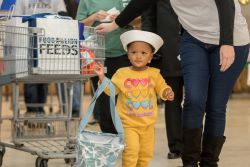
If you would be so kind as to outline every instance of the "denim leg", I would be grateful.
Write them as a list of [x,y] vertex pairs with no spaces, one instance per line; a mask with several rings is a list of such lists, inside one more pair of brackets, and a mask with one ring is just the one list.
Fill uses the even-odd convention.
[[181,58],[181,63],[183,74],[184,82],[185,96],[183,110],[183,127],[189,129],[200,128],[202,125],[203,117],[205,109],[207,97],[209,78],[209,63],[208,54],[205,48],[203,48],[202,43],[196,40],[186,33],[184,33],[181,42],[181,48],[180,52]]
[[[80,90],[81,82],[75,82],[73,86],[73,95],[72,110],[75,112],[79,112],[80,110],[80,97],[81,93],[80,95],[81,91]],[[70,87],[69,83],[60,83],[60,87],[62,98],[61,96],[62,100],[62,102],[65,106],[66,99],[65,97],[64,86],[66,86],[67,93],[67,97],[68,95],[69,97]],[[65,109],[64,110],[65,112]]]
[[33,107],[29,106],[29,104],[32,105],[32,103],[37,103],[37,98],[38,94],[37,89],[37,84],[24,84],[24,98],[26,106],[27,112],[34,112],[38,111],[38,108],[37,107]]
[[219,47],[218,47],[212,51],[209,57],[210,59],[210,72],[211,76],[210,76],[208,96],[206,108],[206,113],[204,135],[206,136],[210,136],[214,137],[219,136],[223,136],[225,128],[226,108],[227,103],[235,82],[240,74],[246,63],[249,50],[249,45],[244,46],[239,46],[235,47],[235,60],[229,69],[224,72],[220,72],[219,60]]
[[73,104],[72,108],[73,106],[73,111],[79,112],[80,110],[80,99],[81,93],[80,88],[81,84],[80,83],[82,82],[76,82],[75,84],[74,82],[73,91],[73,102],[72,106]]
[[45,104],[47,99],[48,91],[48,84],[37,84],[37,103],[40,103],[38,104],[42,106],[40,107],[41,106],[37,107],[39,111],[40,112],[44,112],[44,107],[43,107]]
[[[65,95],[64,86],[67,84],[65,83],[59,83],[58,86],[58,92],[59,90],[61,94],[61,98],[62,102],[61,100],[62,106],[63,108],[62,109],[64,113],[66,111],[65,104],[66,99]],[[58,95],[59,97],[59,92]]]

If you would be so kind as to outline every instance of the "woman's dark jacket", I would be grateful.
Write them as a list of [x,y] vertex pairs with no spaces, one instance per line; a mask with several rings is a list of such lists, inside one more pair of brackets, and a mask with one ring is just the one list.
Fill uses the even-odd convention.
[[163,46],[161,48],[154,57],[152,61],[152,66],[159,68],[161,72],[164,77],[177,77],[182,75],[181,71],[181,67],[179,58],[179,51],[180,33],[181,27],[178,21],[178,19],[172,8],[169,0],[157,0],[159,1],[142,14],[142,24],[141,26],[142,30],[150,31],[155,33],[159,35],[163,38],[164,42]]

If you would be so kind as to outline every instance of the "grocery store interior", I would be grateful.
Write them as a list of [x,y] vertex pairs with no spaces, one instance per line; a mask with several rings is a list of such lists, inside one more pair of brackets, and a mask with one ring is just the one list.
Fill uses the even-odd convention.
[[[68,137],[75,139],[77,132],[79,122],[86,112],[91,101],[92,95],[92,87],[89,78],[81,80],[82,95],[81,110],[80,118],[72,118],[70,114],[62,112],[61,97],[58,83],[49,83],[54,78],[46,78],[49,84],[48,91],[48,96],[44,106],[45,114],[43,119],[39,118],[38,123],[36,117],[31,115],[31,124],[25,123],[26,119],[25,116],[26,108],[24,100],[24,82],[12,82],[10,83],[3,81],[11,78],[3,76],[0,72],[0,123],[0,166],[5,167],[67,167],[74,166],[74,148],[74,142],[68,147],[68,143],[60,137]],[[248,61],[243,70],[234,87],[228,103],[226,117],[227,117],[225,134],[226,140],[220,156],[219,167],[250,167],[250,53],[249,51]],[[154,156],[148,167],[182,167],[182,162],[180,158],[172,159],[167,158],[169,151],[165,124],[164,107],[164,103],[159,103],[159,111],[157,122],[155,127],[156,133]],[[242,13],[245,17],[250,31],[250,0],[239,0],[241,5]],[[86,128],[90,130],[101,131],[97,122],[93,124],[87,124]],[[118,157],[115,167],[121,167],[121,157]],[[140,19],[133,24],[136,28],[140,29]],[[5,15],[7,11],[1,11],[0,16]],[[4,31],[0,27],[0,34]],[[46,150],[53,150],[48,154]],[[92,115],[89,121],[93,120]],[[58,150],[63,153],[58,154]],[[41,161],[46,160],[44,164]],[[53,115],[51,119],[49,115]],[[37,126],[40,122],[41,126]],[[32,121],[37,124],[32,124]],[[73,80],[77,80],[75,77]]]

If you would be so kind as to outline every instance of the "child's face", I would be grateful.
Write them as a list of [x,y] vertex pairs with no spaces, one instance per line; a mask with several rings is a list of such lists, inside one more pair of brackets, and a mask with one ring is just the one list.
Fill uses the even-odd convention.
[[128,49],[128,57],[134,69],[135,68],[137,70],[144,70],[148,63],[150,63],[153,56],[153,51],[151,45],[147,43],[141,41],[137,41],[132,43],[130,43]]

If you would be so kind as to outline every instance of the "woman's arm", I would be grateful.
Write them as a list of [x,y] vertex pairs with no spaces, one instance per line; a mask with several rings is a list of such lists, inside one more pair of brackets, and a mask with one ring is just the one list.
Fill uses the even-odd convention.
[[141,29],[146,31],[155,32],[156,32],[156,20],[157,20],[156,16],[157,8],[156,3],[155,5],[151,7],[144,12],[143,13],[141,17]]
[[96,32],[101,33],[110,32],[114,30],[119,27],[123,27],[127,25],[134,19],[142,14],[143,12],[156,3],[157,3],[158,0],[131,0],[129,3],[121,13],[117,17],[114,22],[108,23],[103,23],[99,25],[95,28]]
[[83,25],[90,26],[96,21],[100,21],[104,19],[109,15],[106,11],[101,10],[91,15],[85,19],[81,20],[82,24],[83,23],[85,24]]
[[84,23],[85,26],[90,26],[94,23],[95,19],[94,13],[93,15],[92,15],[85,19],[79,21],[83,23]]
[[129,23],[135,18],[141,15],[144,11],[148,9],[150,7],[155,5],[158,0],[131,0],[124,10],[121,13],[116,19],[115,21],[116,23],[119,27],[123,27],[127,25]]
[[234,23],[235,17],[235,7],[234,0],[215,0],[216,6],[217,4],[219,18],[220,30],[220,39],[219,44],[221,45],[220,50],[220,68],[221,72],[223,72],[227,70],[233,63],[235,58],[235,54],[233,44]]
[[234,27],[235,11],[235,7],[234,0],[215,0],[216,5],[218,9],[219,20],[220,28],[220,45],[233,45],[233,37]]
[[76,20],[79,20],[87,26],[92,26],[92,25],[95,21],[99,21],[105,18],[109,14],[105,11],[101,10],[97,11],[94,13],[90,13],[90,11],[91,5],[90,7],[88,3],[87,2],[89,1],[85,0],[81,0],[78,6],[76,18]]

